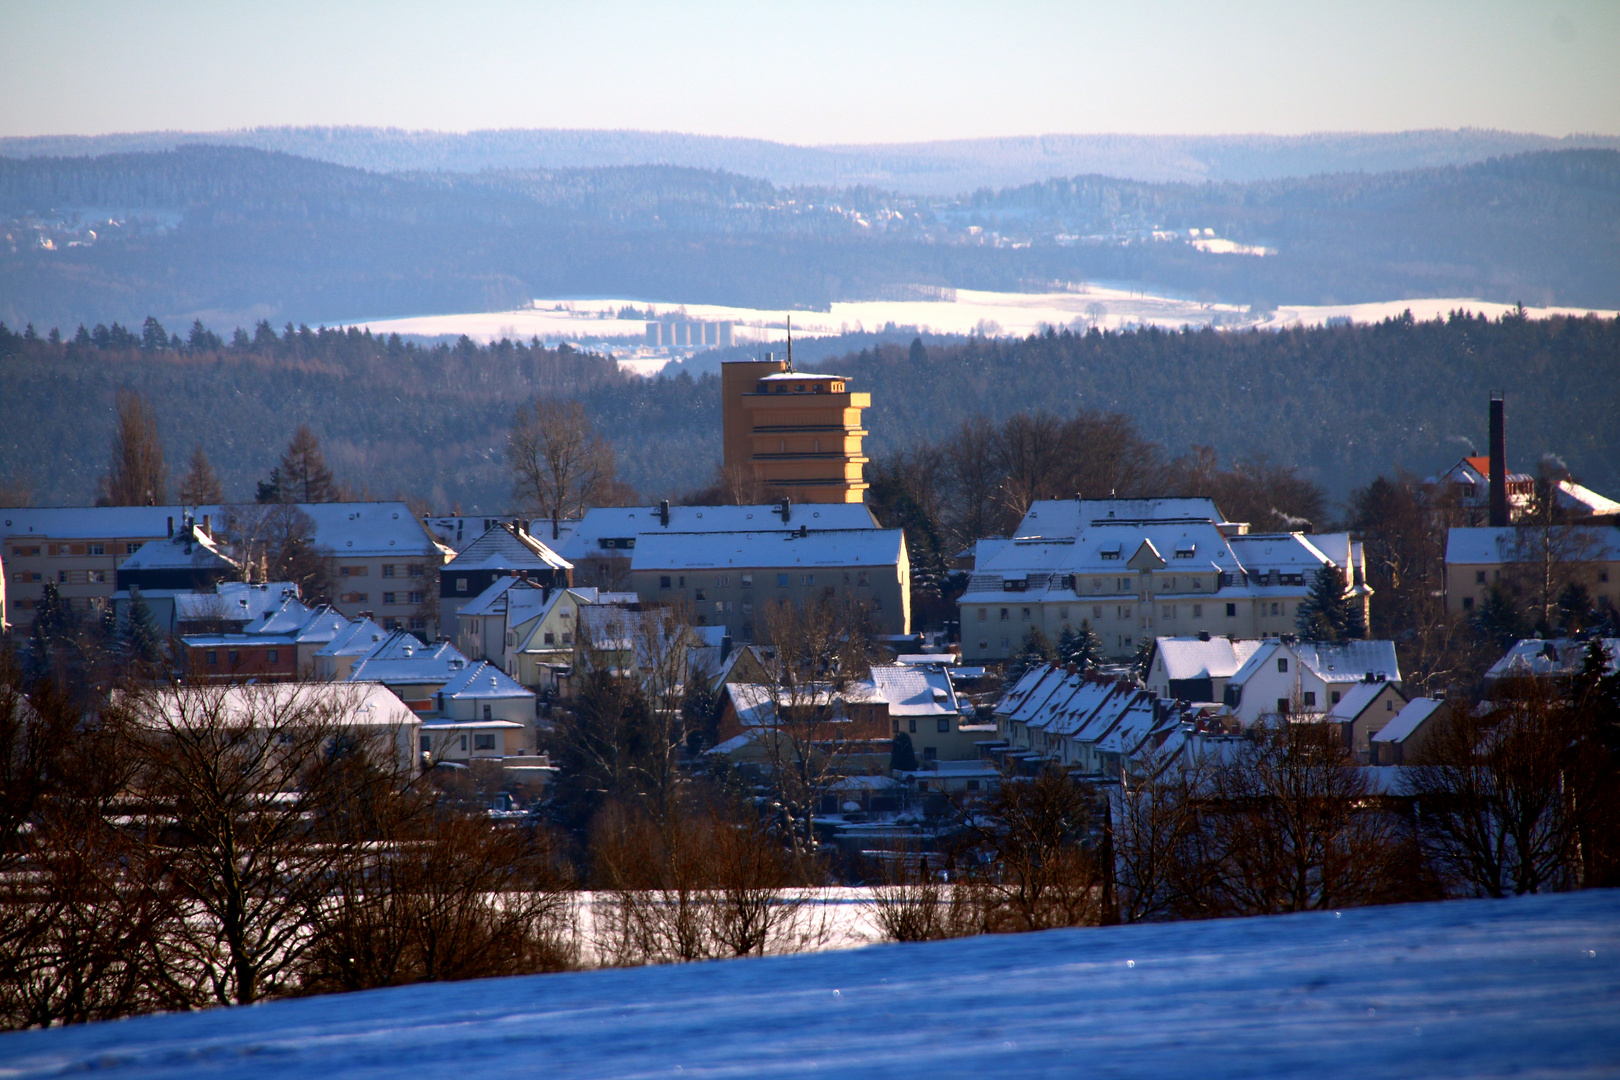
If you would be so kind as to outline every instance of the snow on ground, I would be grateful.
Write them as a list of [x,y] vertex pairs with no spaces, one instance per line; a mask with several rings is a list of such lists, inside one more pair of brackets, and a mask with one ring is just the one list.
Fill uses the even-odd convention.
[[[464,334],[480,342],[498,339],[587,342],[620,339],[614,354],[627,370],[653,374],[672,356],[670,350],[637,349],[625,341],[645,335],[645,318],[617,319],[615,313],[627,306],[660,314],[684,313],[689,319],[706,322],[732,321],[736,344],[782,342],[789,316],[796,336],[829,336],[852,331],[877,331],[890,323],[940,333],[1026,336],[1050,327],[1119,329],[1150,325],[1165,327],[1213,325],[1232,328],[1316,325],[1339,319],[1372,323],[1411,310],[1416,319],[1433,320],[1459,308],[1496,317],[1513,306],[1464,298],[1432,298],[1331,306],[1285,306],[1259,317],[1237,305],[1199,301],[1091,284],[1074,286],[1071,291],[1043,293],[1004,293],[968,290],[944,290],[940,299],[833,303],[829,312],[774,310],[698,304],[685,305],[647,304],[625,299],[536,299],[532,307],[502,312],[435,315],[359,322],[376,333],[434,336]],[[1585,315],[1587,309],[1531,308],[1527,314],[1538,319],[1553,314]],[[1263,253],[1225,240],[1198,240],[1232,253]],[[1612,319],[1618,312],[1605,310],[1595,313]]]
[[113,1077],[512,1076],[623,1077],[905,1077],[1120,1076],[1587,1077],[1620,1074],[1620,891],[1314,913],[1300,916],[1065,931],[767,959],[424,986],[0,1036],[0,1076],[37,1077],[92,1070]]

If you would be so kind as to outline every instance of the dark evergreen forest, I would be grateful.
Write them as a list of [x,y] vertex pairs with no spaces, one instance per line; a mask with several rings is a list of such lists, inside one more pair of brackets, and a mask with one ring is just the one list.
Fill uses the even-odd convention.
[[[997,420],[1022,412],[1120,412],[1171,456],[1210,446],[1222,462],[1259,459],[1298,470],[1338,501],[1382,472],[1434,473],[1485,442],[1487,396],[1494,389],[1508,394],[1510,466],[1533,472],[1544,454],[1559,456],[1578,479],[1611,496],[1620,489],[1620,321],[1595,319],[1486,319],[1458,313],[1448,320],[1264,332],[1142,331],[869,347],[820,364],[873,395],[868,446],[874,457],[944,439],[975,413]],[[648,500],[691,493],[713,481],[720,447],[719,387],[714,375],[646,380],[619,373],[608,359],[532,344],[422,346],[350,330],[258,327],[224,343],[199,326],[183,339],[154,321],[137,330],[97,325],[53,343],[48,332],[0,334],[0,481],[28,487],[40,504],[87,504],[105,468],[118,389],[133,388],[152,401],[174,474],[196,443],[204,444],[230,498],[249,500],[301,423],[314,430],[339,481],[374,497],[415,496],[440,509],[502,511],[509,501],[504,442],[514,409],[541,394],[578,399],[616,449],[620,478]]]

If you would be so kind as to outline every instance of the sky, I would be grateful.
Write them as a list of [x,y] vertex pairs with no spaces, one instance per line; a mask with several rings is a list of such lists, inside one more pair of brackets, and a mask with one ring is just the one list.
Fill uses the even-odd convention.
[[460,131],[488,128],[620,128],[756,137],[801,144],[873,143],[1053,133],[1274,134],[1479,127],[1549,134],[1620,134],[1620,2],[1363,0],[1353,3],[1038,2],[813,2],[564,3],[257,0],[0,0],[0,136],[223,129],[281,125],[358,125]]

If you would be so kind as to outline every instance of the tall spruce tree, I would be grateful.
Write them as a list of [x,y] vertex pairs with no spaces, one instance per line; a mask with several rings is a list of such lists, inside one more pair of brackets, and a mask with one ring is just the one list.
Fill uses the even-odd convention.
[[126,618],[122,628],[123,632],[122,650],[129,661],[136,666],[149,669],[160,662],[163,656],[162,639],[150,606],[138,587],[132,587]]
[[1100,640],[1089,625],[1089,620],[1083,619],[1078,629],[1066,627],[1060,635],[1057,647],[1058,660],[1064,664],[1075,663],[1082,672],[1088,670],[1101,662],[1102,652]]
[[1346,579],[1338,567],[1330,563],[1324,563],[1314,576],[1310,593],[1299,605],[1296,621],[1297,632],[1307,640],[1333,642],[1363,638],[1367,634],[1361,607],[1346,595]]

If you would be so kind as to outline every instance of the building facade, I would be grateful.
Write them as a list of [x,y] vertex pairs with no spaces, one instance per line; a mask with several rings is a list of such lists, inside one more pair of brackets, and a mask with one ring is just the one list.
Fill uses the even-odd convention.
[[752,478],[769,492],[785,494],[800,503],[859,503],[865,499],[864,464],[862,410],[871,406],[870,394],[849,391],[843,376],[792,372],[787,362],[771,359],[722,364],[722,394],[724,467],[728,475]]

